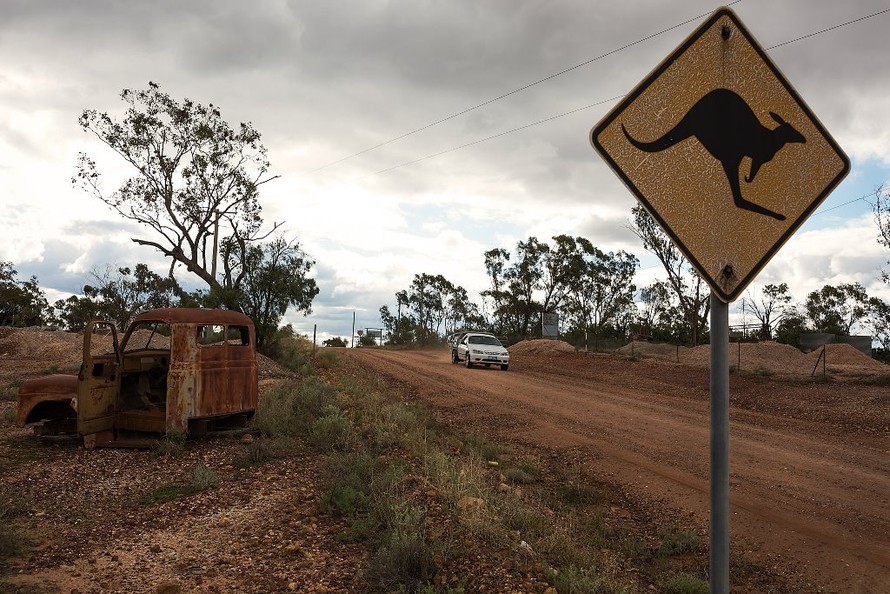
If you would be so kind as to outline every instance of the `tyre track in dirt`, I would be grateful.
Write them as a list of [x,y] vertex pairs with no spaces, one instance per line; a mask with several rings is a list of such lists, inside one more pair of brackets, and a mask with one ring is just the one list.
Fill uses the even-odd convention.
[[[512,361],[510,373],[497,370],[467,370],[451,365],[446,351],[386,351],[370,350],[349,352],[356,361],[407,387],[428,405],[483,432],[526,447],[556,451],[569,448],[583,452],[585,467],[621,485],[625,490],[674,509],[692,513],[703,528],[708,522],[708,407],[706,391],[690,390],[688,378],[678,378],[679,389],[644,376],[647,367],[627,363],[628,371],[594,377],[572,368],[556,372],[558,362],[547,368],[526,360]],[[731,527],[734,544],[745,543],[761,561],[773,563],[777,555],[792,569],[832,592],[890,592],[890,528],[888,440],[878,439],[884,449],[850,448],[840,438],[822,433],[818,424],[797,422],[756,412],[732,410],[731,430]]]

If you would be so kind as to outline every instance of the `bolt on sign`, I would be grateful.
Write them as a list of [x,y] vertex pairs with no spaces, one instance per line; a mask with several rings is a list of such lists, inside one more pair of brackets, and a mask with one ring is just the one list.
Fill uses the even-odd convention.
[[680,249],[721,300],[733,302],[787,240],[849,172],[850,161],[731,9],[721,8],[712,15],[591,130],[591,143]]

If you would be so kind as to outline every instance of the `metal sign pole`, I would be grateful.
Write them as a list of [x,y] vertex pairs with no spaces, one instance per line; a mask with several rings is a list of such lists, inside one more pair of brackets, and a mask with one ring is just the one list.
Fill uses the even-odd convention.
[[712,292],[710,298],[710,472],[710,505],[711,509],[710,528],[710,594],[728,594],[729,590],[729,421],[728,304],[722,301]]

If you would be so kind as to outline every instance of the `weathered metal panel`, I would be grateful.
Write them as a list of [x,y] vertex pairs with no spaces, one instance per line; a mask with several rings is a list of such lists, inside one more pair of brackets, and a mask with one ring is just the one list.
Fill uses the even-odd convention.
[[257,373],[255,352],[253,348],[253,326],[249,327],[250,339],[247,345],[233,344],[228,341],[210,345],[198,345],[198,351],[200,370],[199,380],[201,389],[197,397],[195,417],[208,417],[232,414],[255,409],[257,398]]
[[[112,323],[101,321],[90,321],[85,328],[83,347],[83,361],[78,378],[77,404],[78,408],[77,428],[79,433],[85,436],[89,434],[112,429],[120,386],[119,359],[116,329]],[[116,353],[93,355],[92,350],[92,333],[103,327],[112,333]]]
[[77,377],[73,375],[63,374],[55,374],[26,381],[19,387],[18,396],[18,405],[16,419],[16,425],[21,428],[27,424],[41,419],[28,419],[32,412],[40,403],[53,402],[68,403],[76,411]]
[[166,410],[167,432],[187,432],[188,419],[194,415],[196,394],[200,392],[200,386],[197,381],[198,371],[196,330],[198,325],[179,322],[174,322],[172,326],[173,334],[171,344],[171,356],[167,379],[168,388]]

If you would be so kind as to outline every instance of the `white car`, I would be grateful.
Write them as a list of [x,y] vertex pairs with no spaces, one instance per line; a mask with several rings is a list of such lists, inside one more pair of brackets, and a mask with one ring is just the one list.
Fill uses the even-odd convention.
[[452,345],[452,363],[456,364],[463,361],[467,368],[477,365],[499,365],[502,370],[506,371],[509,367],[509,353],[496,336],[491,334],[476,332],[467,332],[460,337],[456,343]]

